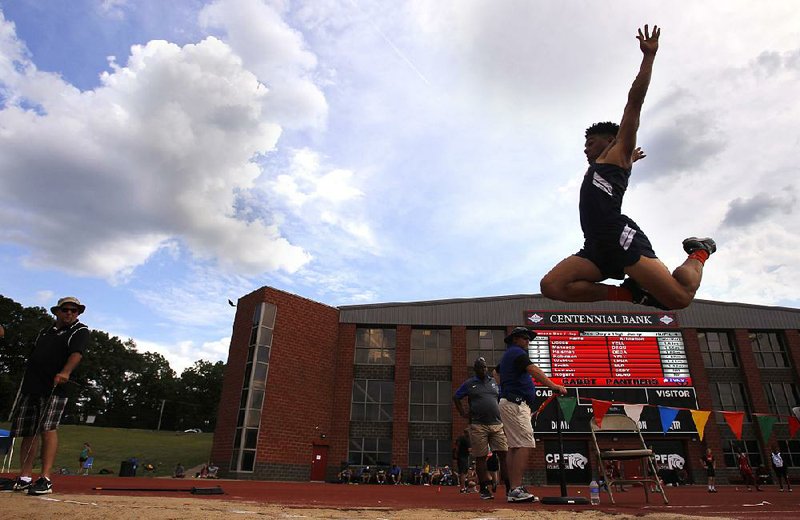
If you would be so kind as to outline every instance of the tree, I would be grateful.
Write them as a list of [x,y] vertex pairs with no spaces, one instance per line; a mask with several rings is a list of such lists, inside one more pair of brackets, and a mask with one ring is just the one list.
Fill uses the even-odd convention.
[[221,361],[214,363],[203,360],[197,360],[192,367],[187,368],[182,372],[179,383],[178,400],[184,403],[195,403],[196,406],[182,408],[182,414],[178,418],[178,428],[192,428],[199,427],[206,431],[214,431],[216,423],[217,411],[221,394],[225,364]]

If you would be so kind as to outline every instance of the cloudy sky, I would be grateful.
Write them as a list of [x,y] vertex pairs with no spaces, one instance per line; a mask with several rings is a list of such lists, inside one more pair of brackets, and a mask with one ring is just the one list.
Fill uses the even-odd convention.
[[226,359],[234,310],[226,303],[266,284],[332,305],[536,293],[543,273],[582,245],[577,211],[578,187],[586,165],[582,153],[584,128],[597,120],[618,120],[641,58],[635,33],[645,22],[663,27],[660,47],[638,138],[649,157],[636,165],[623,209],[647,231],[660,258],[673,268],[685,259],[679,242],[688,235],[714,236],[720,248],[708,263],[699,298],[800,307],[800,182],[796,173],[800,136],[800,14],[794,2],[707,1],[697,2],[538,0],[319,0],[300,2],[285,0],[75,0],[68,2],[0,1],[0,293],[24,304],[49,307],[59,295],[77,295],[89,306],[83,321],[164,355],[178,371],[198,359]]

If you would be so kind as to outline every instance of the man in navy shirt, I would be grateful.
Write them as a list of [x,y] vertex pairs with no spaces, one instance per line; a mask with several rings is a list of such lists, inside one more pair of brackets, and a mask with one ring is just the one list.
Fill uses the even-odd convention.
[[516,327],[505,339],[507,347],[497,369],[500,379],[500,412],[509,448],[507,457],[508,477],[511,489],[507,496],[508,502],[523,502],[538,501],[537,497],[527,491],[522,485],[522,476],[529,449],[535,447],[531,417],[532,404],[535,398],[535,388],[532,378],[551,389],[558,394],[566,394],[566,389],[550,380],[546,374],[530,360],[528,353],[529,341],[536,337],[536,333],[524,327]]
[[[476,468],[480,486],[480,499],[490,499],[494,498],[489,488],[491,481],[487,469],[486,462],[490,445],[492,451],[497,453],[501,463],[501,470],[504,481],[508,487],[507,478],[505,474],[505,457],[508,446],[501,419],[498,401],[499,397],[499,388],[495,380],[488,375],[487,363],[483,357],[475,359],[474,366],[475,376],[464,382],[455,393],[453,399],[457,410],[461,416],[466,418],[470,421],[469,432],[472,454],[476,462]],[[469,411],[465,411],[462,402],[463,397],[468,397]],[[511,489],[507,487],[507,493]]]
[[[80,362],[90,338],[88,327],[77,320],[85,308],[76,297],[64,297],[51,310],[57,319],[53,325],[40,331],[28,361],[21,389],[21,398],[13,414],[12,433],[15,437],[22,437],[21,452],[22,456],[20,476],[5,491],[26,491],[33,496],[52,493],[50,475],[55,458],[58,444],[57,429],[67,401],[66,390],[63,384],[68,381],[72,372]],[[42,442],[41,454],[42,468],[40,478],[35,482],[31,481],[37,441],[41,436]]]

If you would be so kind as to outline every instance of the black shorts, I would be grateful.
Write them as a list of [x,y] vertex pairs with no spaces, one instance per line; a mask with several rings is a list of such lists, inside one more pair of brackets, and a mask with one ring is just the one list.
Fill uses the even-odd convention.
[[640,257],[657,258],[657,257],[647,236],[631,219],[621,221],[619,226],[605,234],[586,238],[582,249],[575,254],[575,256],[586,258],[596,265],[605,278],[618,279],[625,279],[624,268],[632,265],[639,261]]
[[713,468],[707,468],[706,473],[707,471],[707,477],[715,477],[715,469]]
[[786,475],[786,467],[784,466],[780,467],[775,467],[774,469],[777,476],[781,477],[785,477]]
[[499,471],[499,459],[495,456],[487,458],[487,471]]
[[458,470],[459,474],[466,474],[469,470],[469,456],[465,456],[467,457],[458,457],[457,461],[458,465]]

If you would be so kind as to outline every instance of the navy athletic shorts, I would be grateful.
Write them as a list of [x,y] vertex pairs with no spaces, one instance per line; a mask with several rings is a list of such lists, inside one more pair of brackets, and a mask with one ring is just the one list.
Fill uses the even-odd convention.
[[615,232],[610,232],[604,235],[586,238],[582,249],[576,253],[576,256],[588,259],[597,266],[605,278],[618,279],[625,279],[624,269],[638,262],[641,256],[653,258],[657,257],[648,238],[635,222],[628,220],[626,222],[622,222]]

